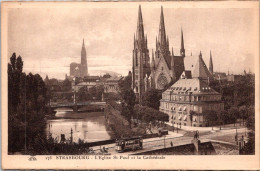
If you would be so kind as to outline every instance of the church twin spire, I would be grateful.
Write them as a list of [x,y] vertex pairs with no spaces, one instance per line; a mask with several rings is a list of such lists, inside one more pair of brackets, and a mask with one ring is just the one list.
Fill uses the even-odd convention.
[[162,47],[166,47],[167,45],[168,37],[166,41],[166,34],[164,20],[163,8],[161,5],[161,11],[160,22],[159,29],[158,42]]
[[134,38],[136,38],[134,43],[138,42],[137,43],[137,47],[139,48],[143,48],[147,47],[147,35],[145,38],[144,33],[143,21],[141,7],[139,4],[138,18],[137,25],[136,37]]

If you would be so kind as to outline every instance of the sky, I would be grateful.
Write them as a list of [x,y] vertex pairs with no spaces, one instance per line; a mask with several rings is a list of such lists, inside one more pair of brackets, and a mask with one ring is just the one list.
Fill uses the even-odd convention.
[[[134,34],[137,26],[138,4],[127,7],[127,5],[120,8],[118,6],[106,8],[89,8],[80,7],[66,8],[51,8],[43,6],[40,8],[13,8],[8,10],[8,55],[10,58],[13,52],[22,57],[24,61],[24,72],[40,73],[44,78],[47,74],[50,78],[65,79],[65,74],[69,74],[69,65],[73,62],[80,62],[82,42],[84,37],[86,47],[88,67],[90,75],[99,75],[108,71],[112,71],[126,76],[132,67],[132,55]],[[142,12],[144,24],[144,32],[147,34],[149,51],[151,56],[152,49],[155,49],[155,41],[158,34],[161,5],[163,6],[166,32],[169,38],[170,50],[172,46],[175,54],[179,56],[181,35],[181,27],[183,30],[186,55],[198,55],[200,51],[207,66],[209,62],[209,54],[211,49],[213,59],[214,71],[241,74],[244,70],[254,72],[254,57],[256,57],[255,49],[256,31],[254,23],[256,19],[255,11],[249,8],[175,8],[171,6],[166,6],[162,3],[156,6],[150,7],[147,5],[142,5]]]

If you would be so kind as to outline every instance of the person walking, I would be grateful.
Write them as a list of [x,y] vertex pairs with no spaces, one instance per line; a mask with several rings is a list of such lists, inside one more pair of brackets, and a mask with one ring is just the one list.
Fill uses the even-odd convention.
[[172,140],[170,144],[171,146],[172,148],[173,146]]

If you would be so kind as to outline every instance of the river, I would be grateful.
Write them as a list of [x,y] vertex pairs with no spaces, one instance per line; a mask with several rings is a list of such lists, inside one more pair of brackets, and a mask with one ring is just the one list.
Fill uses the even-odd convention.
[[46,129],[46,133],[47,135],[51,134],[51,135],[54,139],[56,138],[59,142],[61,138],[61,134],[65,134],[65,136],[66,140],[70,139],[71,135],[71,131],[72,129],[72,134],[73,142],[74,142],[78,143],[79,139],[84,140],[84,142],[92,142],[106,140],[110,139],[113,137],[113,133],[106,126],[105,121],[105,117],[103,112],[82,112],[78,113],[73,111],[69,109],[56,109],[55,119],[51,119],[47,120]]

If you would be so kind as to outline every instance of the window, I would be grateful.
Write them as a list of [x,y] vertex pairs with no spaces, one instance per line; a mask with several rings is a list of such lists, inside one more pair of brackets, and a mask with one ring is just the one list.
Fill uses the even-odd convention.
[[187,121],[187,115],[184,115],[184,116],[183,120],[186,121]]

